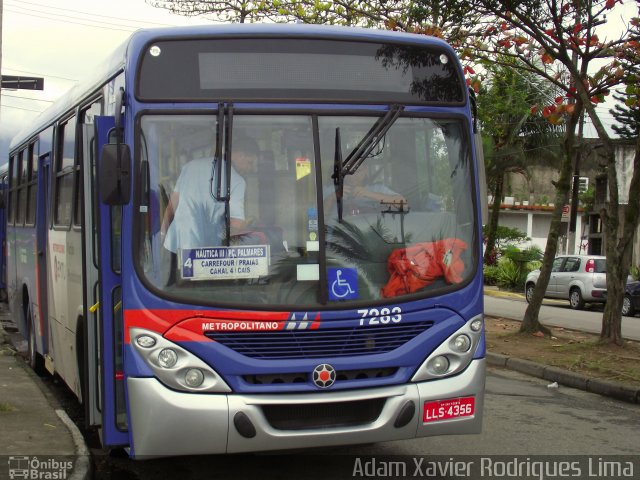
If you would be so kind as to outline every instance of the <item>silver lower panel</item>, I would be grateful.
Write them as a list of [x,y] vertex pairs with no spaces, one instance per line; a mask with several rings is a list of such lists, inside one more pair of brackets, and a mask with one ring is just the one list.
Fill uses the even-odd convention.
[[[481,432],[484,397],[485,359],[473,361],[466,370],[454,377],[421,383],[362,390],[327,392],[315,394],[252,395],[230,394],[191,394],[170,390],[153,378],[127,378],[133,448],[136,458],[147,457],[263,451],[377,442],[447,434],[472,434]],[[294,405],[354,401],[372,398],[386,398],[381,414],[374,422],[365,425],[307,430],[277,430],[270,426],[260,408],[265,405]],[[425,424],[422,420],[422,407],[425,401],[476,395],[475,415]],[[243,412],[255,426],[256,434],[252,439],[240,436],[232,422],[236,412]],[[401,408],[410,399],[417,407],[413,419],[403,427],[397,429],[394,425]]]

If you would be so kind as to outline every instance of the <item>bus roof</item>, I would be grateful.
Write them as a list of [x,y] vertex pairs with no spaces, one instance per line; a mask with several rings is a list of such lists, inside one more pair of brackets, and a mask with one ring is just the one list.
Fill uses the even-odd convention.
[[29,140],[34,134],[48,127],[60,116],[71,110],[84,98],[96,91],[120,71],[134,69],[137,55],[132,56],[130,52],[138,52],[154,39],[201,38],[210,36],[231,37],[287,37],[337,39],[413,44],[437,46],[448,50],[455,56],[453,49],[444,41],[435,37],[367,28],[318,25],[292,24],[222,24],[144,29],[137,30],[107,57],[101,67],[94,71],[92,75],[72,87],[13,138],[10,144],[9,151]]

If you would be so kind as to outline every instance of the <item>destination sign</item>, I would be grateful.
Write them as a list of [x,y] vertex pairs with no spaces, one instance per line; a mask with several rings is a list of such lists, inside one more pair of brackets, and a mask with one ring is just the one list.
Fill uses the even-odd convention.
[[237,247],[212,247],[193,249],[184,249],[180,251],[181,265],[181,277],[186,280],[221,280],[255,278],[268,275],[269,271],[269,245],[252,245]]

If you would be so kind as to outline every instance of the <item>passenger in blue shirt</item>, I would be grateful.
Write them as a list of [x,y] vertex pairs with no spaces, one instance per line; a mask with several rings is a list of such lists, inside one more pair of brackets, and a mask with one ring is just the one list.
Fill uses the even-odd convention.
[[[167,250],[176,253],[178,249],[187,249],[218,246],[222,245],[226,231],[225,224],[225,203],[214,199],[211,194],[210,186],[213,158],[204,158],[190,161],[182,169],[164,215],[160,234],[164,236],[164,245]],[[243,175],[256,171],[259,148],[255,140],[245,136],[234,137],[233,143],[231,175],[230,180],[230,228],[231,236],[247,233],[247,227],[244,210],[246,185]],[[223,163],[222,172],[226,168]]]

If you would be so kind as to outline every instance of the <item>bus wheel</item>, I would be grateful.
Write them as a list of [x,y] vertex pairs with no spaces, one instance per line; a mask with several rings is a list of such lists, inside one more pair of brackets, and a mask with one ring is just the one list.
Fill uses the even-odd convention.
[[36,346],[36,339],[35,326],[30,307],[27,307],[26,314],[26,318],[28,333],[28,340],[27,361],[29,365],[37,374],[41,376],[45,374],[43,357],[38,354]]

